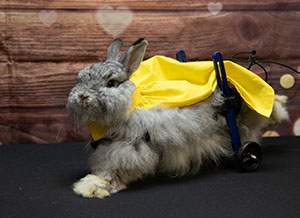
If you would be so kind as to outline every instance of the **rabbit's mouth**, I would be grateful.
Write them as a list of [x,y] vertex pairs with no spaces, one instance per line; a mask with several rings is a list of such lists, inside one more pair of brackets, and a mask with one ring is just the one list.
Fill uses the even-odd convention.
[[84,102],[80,101],[80,102],[73,99],[69,99],[67,105],[67,109],[72,117],[79,125],[92,123],[98,121],[99,116],[100,118],[101,111],[99,111],[99,105],[90,104],[90,102]]
[[92,109],[90,108],[86,108],[78,107],[76,108],[66,108],[69,110],[70,114],[75,121],[79,124],[81,125],[86,124],[88,124],[96,121],[96,116],[92,113]]

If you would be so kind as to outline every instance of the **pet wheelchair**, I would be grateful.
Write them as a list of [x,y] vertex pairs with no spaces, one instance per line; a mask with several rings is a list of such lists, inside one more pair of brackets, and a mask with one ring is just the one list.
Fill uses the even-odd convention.
[[[234,107],[230,106],[226,111],[225,115],[227,124],[229,129],[229,133],[231,138],[231,142],[234,154],[237,161],[242,170],[248,172],[254,171],[260,167],[262,160],[262,151],[261,147],[258,143],[250,141],[242,143],[240,137],[236,121],[235,112]],[[215,52],[212,57],[218,85],[219,88],[223,94],[227,99],[234,97],[234,95],[228,84],[225,67],[223,62],[223,58],[221,52]],[[184,50],[180,50],[176,52],[176,59],[181,62],[186,62],[186,56]]]

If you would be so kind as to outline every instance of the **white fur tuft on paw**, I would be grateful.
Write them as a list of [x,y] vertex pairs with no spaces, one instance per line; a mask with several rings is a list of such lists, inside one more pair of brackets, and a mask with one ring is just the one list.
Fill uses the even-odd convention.
[[100,198],[102,199],[110,195],[109,189],[110,191],[111,187],[110,189],[110,183],[102,179],[95,175],[89,174],[88,175],[81,179],[73,185],[73,189],[75,193],[82,196],[86,198]]

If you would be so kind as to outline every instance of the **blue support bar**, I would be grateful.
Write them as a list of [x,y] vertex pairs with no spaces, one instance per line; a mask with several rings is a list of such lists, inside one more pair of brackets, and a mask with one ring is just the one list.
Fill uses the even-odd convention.
[[181,62],[186,62],[187,60],[186,59],[186,55],[184,51],[185,50],[178,50],[176,53],[176,59]]
[[[224,64],[222,56],[220,52],[215,52],[213,55],[213,59],[217,80],[217,82],[220,89],[224,94],[226,98],[228,98],[232,97],[232,96],[228,83]],[[227,112],[226,117],[226,121],[229,128],[230,136],[233,149],[235,155],[237,155],[238,151],[241,146],[241,142],[235,116],[234,108],[231,107]],[[221,71],[222,78],[221,79],[220,72]]]

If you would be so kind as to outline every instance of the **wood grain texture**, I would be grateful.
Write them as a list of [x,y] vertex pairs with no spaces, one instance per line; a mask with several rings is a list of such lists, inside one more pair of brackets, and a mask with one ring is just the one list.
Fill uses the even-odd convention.
[[51,143],[60,142],[81,141],[85,141],[89,140],[89,133],[87,127],[77,127],[74,123],[70,118],[65,108],[41,108],[37,107],[31,108],[26,107],[24,108],[19,107],[17,108],[11,108],[7,109],[1,108],[0,111],[1,116],[0,121],[0,126],[1,130],[0,135],[0,141],[5,144],[20,143]]
[[1,84],[0,88],[5,89],[5,85],[9,87],[6,92],[3,90],[4,97],[1,101],[1,106],[4,107],[64,107],[67,101],[68,93],[75,83],[75,76],[79,70],[88,64],[87,62],[83,63],[66,62],[60,63],[50,63],[52,62],[38,63],[29,62],[19,63],[15,62],[10,68],[6,70],[6,74],[0,75]]
[[[13,0],[0,0],[0,143],[48,143],[84,140],[88,140],[89,136],[86,127],[79,128],[72,122],[65,107],[69,91],[74,86],[76,73],[83,67],[105,59],[107,47],[111,40],[116,37],[121,37],[124,41],[123,52],[132,42],[141,37],[145,38],[150,42],[145,58],[151,57],[155,55],[163,55],[175,58],[175,52],[180,49],[185,49],[189,61],[204,60],[210,60],[214,51],[221,51],[224,57],[229,57],[238,52],[245,51],[257,50],[257,58],[262,59],[276,60],[296,68],[300,65],[300,2],[293,0],[275,0],[255,1],[237,0],[231,1],[227,0],[221,1],[222,5],[221,11],[215,15],[209,11],[208,5],[211,1],[180,0],[166,1],[155,0],[139,1],[135,0],[119,1],[105,1],[56,0],[52,1],[40,0],[29,1]],[[292,135],[294,122],[300,118],[300,76],[276,65],[264,65],[269,73],[269,81],[278,94],[283,94],[289,96],[288,108],[291,118],[290,122],[282,123],[275,130],[281,135]],[[114,18],[119,16],[115,12],[128,13],[132,18],[126,28],[120,34],[105,28],[97,15],[99,9],[106,7],[105,12],[114,12],[114,16],[108,19],[113,23]],[[296,83],[291,89],[283,89],[279,83],[280,77],[285,73],[289,73],[294,76]],[[114,23],[113,30],[123,28],[122,24]],[[260,75],[262,70],[253,67],[253,71]]]
[[77,127],[70,118],[65,106],[69,92],[76,82],[75,77],[79,69],[88,64],[87,62],[81,63],[51,63],[47,62],[43,63],[34,63],[30,62],[18,63],[16,62],[11,65],[0,63],[0,68],[5,70],[0,74],[0,91],[1,95],[0,106],[0,141],[4,143],[52,143],[56,142],[88,140],[89,135],[86,127]]
[[6,13],[0,11],[0,62],[7,62],[9,54],[8,54],[6,42],[7,42],[6,33]]
[[[300,58],[300,30],[299,25],[300,13],[288,12],[226,12],[214,17],[210,13],[178,12],[139,12],[134,14],[134,19],[128,27],[119,37],[123,38],[125,42],[124,48],[140,37],[147,38],[150,44],[145,58],[158,54],[174,57],[174,51],[183,48],[188,52],[190,60],[205,59],[210,59],[213,51],[219,50],[228,55],[241,51],[257,49],[261,55],[268,59],[271,55],[274,59],[291,58]],[[6,54],[14,61],[56,61],[104,59],[106,52],[107,46],[113,37],[105,32],[98,22],[93,12],[60,12],[57,20],[50,28],[44,25],[38,18],[38,11],[6,12],[6,34],[4,41],[7,52],[0,55],[0,60],[7,60]]]
[[[186,1],[178,0],[128,0],[124,1],[114,0],[104,0],[84,1],[80,0],[76,1],[72,0],[73,1],[54,0],[56,1],[40,0],[31,1],[27,0],[7,0],[0,2],[0,8],[17,9],[62,9],[93,10],[100,7],[104,5],[109,5],[116,8],[117,7],[125,5],[132,10],[145,10],[149,11],[154,10],[180,10],[178,11],[187,10],[206,10],[209,3],[215,1],[205,0],[200,1],[194,0],[184,0]],[[287,10],[291,9],[292,10],[299,9],[300,4],[299,1],[291,0],[267,0],[263,1],[257,0],[250,1],[242,0],[223,0],[222,3],[225,10]]]

